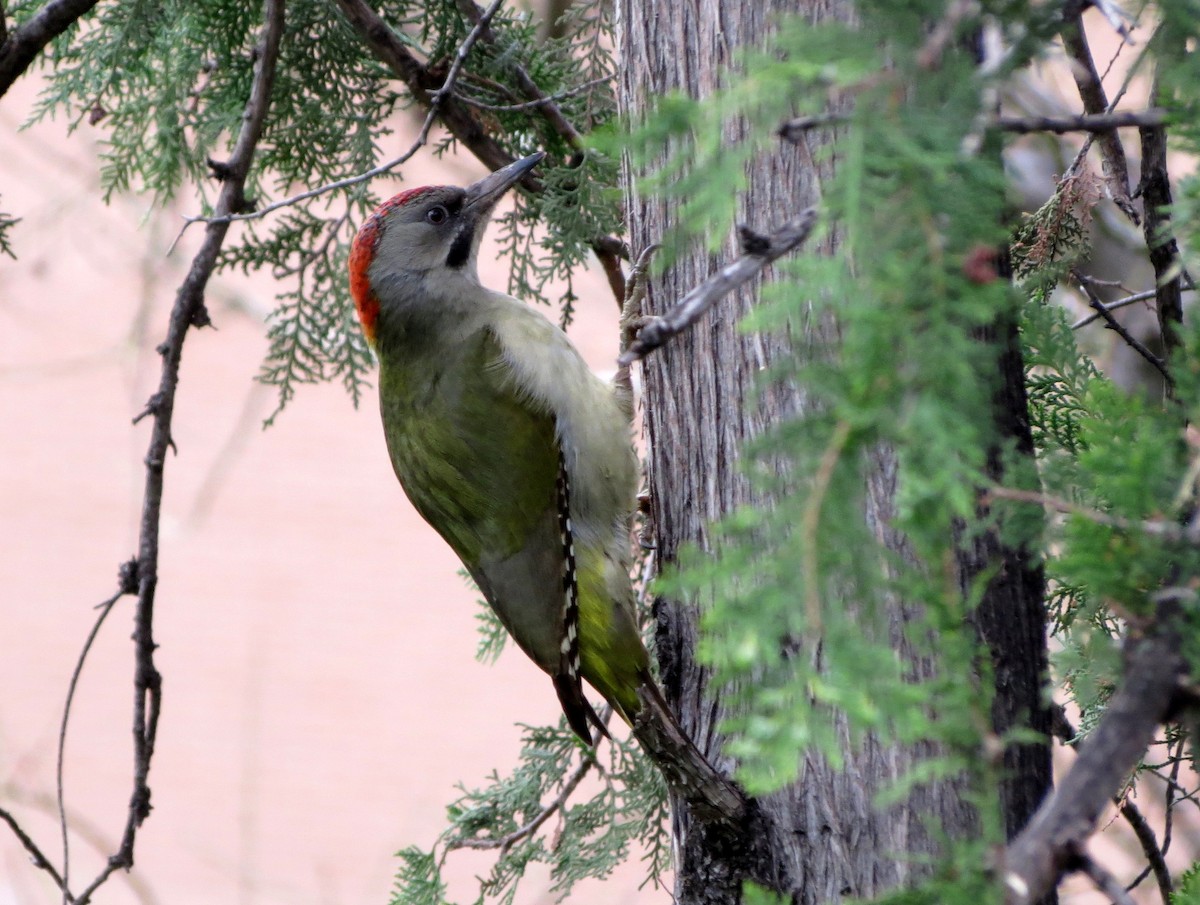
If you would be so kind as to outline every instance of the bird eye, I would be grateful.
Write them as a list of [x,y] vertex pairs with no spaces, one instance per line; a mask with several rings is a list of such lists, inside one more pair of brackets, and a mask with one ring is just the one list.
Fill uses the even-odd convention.
[[428,210],[425,215],[426,221],[435,225],[443,223],[448,218],[448,212],[445,207],[438,205]]

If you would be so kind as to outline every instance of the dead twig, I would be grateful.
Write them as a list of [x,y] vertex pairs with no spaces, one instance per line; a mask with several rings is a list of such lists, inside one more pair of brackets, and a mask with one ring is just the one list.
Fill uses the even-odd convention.
[[1158,370],[1169,387],[1173,387],[1173,381],[1165,362],[1151,351],[1125,328],[1111,313],[1109,309],[1094,292],[1085,280],[1081,279],[1078,274],[1072,271],[1080,287],[1087,297],[1090,305],[1105,322],[1108,328],[1113,330],[1138,354]]
[[[1160,847],[1153,829],[1141,811],[1127,795],[1119,793],[1111,799],[1137,838],[1149,865],[1125,890],[1130,893],[1150,873],[1154,874],[1165,905],[1170,905],[1172,885],[1169,869],[1165,861],[1165,847]],[[1075,728],[1070,722],[1062,705],[1055,704],[1053,715],[1053,734],[1066,746],[1077,749],[1081,740]],[[1170,813],[1168,809],[1168,822]]]
[[643,358],[695,323],[718,300],[754,277],[773,261],[800,246],[810,235],[817,219],[816,208],[809,208],[773,233],[765,236],[743,227],[741,233],[743,252],[741,256],[687,294],[679,303],[663,315],[648,318],[628,349],[619,357],[619,364],[626,365]]
[[[1104,311],[1111,312],[1139,302],[1144,302],[1155,298],[1158,290],[1146,290],[1103,305]],[[1071,329],[1075,330],[1087,325],[1099,319],[1104,315],[1099,311],[1093,310],[1092,314],[1087,315],[1072,323]]]
[[1104,133],[1118,128],[1160,126],[1166,121],[1167,112],[1157,107],[1142,111],[1133,111],[1090,113],[1072,116],[996,116],[990,124],[998,130],[1020,134],[1043,132],[1058,134],[1073,132]]
[[1149,874],[1153,874],[1163,900],[1163,905],[1171,905],[1172,882],[1169,869],[1165,860],[1165,852],[1160,847],[1153,829],[1134,803],[1126,800],[1118,803],[1122,815],[1136,836],[1148,863],[1142,874],[1127,887],[1127,891],[1131,891]]

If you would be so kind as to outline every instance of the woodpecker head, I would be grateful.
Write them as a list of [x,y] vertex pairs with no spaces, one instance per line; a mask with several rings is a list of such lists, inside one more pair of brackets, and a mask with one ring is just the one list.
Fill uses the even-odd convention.
[[[430,186],[403,191],[382,204],[362,225],[353,242],[349,259],[350,286],[364,334],[373,346],[376,342],[376,330],[381,303],[412,301],[442,295],[460,281],[478,285],[476,261],[480,240],[494,207],[506,191],[546,156],[540,152],[514,162],[466,188],[450,186]],[[430,297],[431,287],[441,290]]]

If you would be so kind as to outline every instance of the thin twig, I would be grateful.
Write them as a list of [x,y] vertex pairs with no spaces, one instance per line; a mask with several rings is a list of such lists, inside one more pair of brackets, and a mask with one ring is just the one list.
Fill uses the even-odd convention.
[[522,103],[498,105],[485,102],[459,94],[455,96],[459,101],[471,107],[493,113],[510,112],[518,112],[532,110],[570,98],[586,92],[593,88],[611,81],[610,77],[603,77],[593,79],[573,88],[551,95],[538,98]]
[[69,891],[70,870],[69,832],[64,789],[64,772],[66,740],[72,703],[84,665],[99,631],[118,600],[123,596],[136,590],[133,579],[136,573],[136,563],[129,563],[121,568],[120,589],[98,606],[100,612],[91,629],[79,654],[69,682],[60,723],[56,755],[56,801],[60,831],[62,856],[62,878],[60,886],[64,905],[68,905],[72,898]]
[[5,820],[31,855],[35,866],[47,872],[61,891],[64,905],[76,901],[69,891],[69,832],[64,790],[64,771],[66,738],[71,708],[84,664],[95,640],[108,615],[121,597],[135,592],[136,562],[128,562],[121,567],[118,591],[97,606],[100,612],[89,633],[78,657],[70,679],[59,728],[56,756],[56,788],[55,801],[59,825],[63,867],[61,875],[7,810],[0,809],[0,818]]
[[[1174,783],[1177,779],[1183,762],[1182,749],[1184,741],[1181,737],[1178,743],[1177,750],[1172,763],[1171,770],[1172,784],[1168,785],[1164,795],[1164,834],[1162,846],[1162,853],[1165,858],[1170,848],[1172,840],[1174,807]],[[1168,900],[1164,905],[1170,905]],[[1168,756],[1170,751],[1168,746]]]
[[1090,132],[1094,133],[1109,132],[1116,128],[1160,126],[1166,121],[1167,113],[1164,109],[1154,108],[1142,111],[1134,111],[1090,113],[1071,116],[996,116],[990,125],[999,130],[1021,134],[1039,132],[1062,134],[1070,132]]
[[315,261],[326,256],[330,247],[334,242],[342,228],[349,222],[350,211],[348,210],[336,219],[327,221],[326,234],[324,240],[315,248],[303,255],[299,263],[293,266],[281,263],[272,268],[272,278],[279,280],[299,274],[303,274]]
[[570,776],[557,796],[547,804],[526,824],[500,838],[470,839],[461,839],[453,841],[448,847],[449,851],[463,848],[482,850],[500,849],[503,854],[513,845],[533,835],[549,818],[563,807],[588,773],[597,763],[594,756],[588,756],[583,759]]
[[774,260],[800,246],[810,235],[817,219],[816,208],[809,208],[767,237],[742,229],[743,255],[691,291],[677,304],[662,316],[648,318],[628,350],[620,356],[619,363],[625,365],[641,359],[695,323],[716,301],[750,280]]
[[[1103,305],[1105,311],[1111,312],[1136,303],[1156,298],[1157,290],[1146,290]],[[1071,329],[1075,330],[1092,323],[1103,316],[1099,311],[1094,310],[1091,314],[1087,315],[1072,323]]]
[[[160,386],[151,401],[152,428],[148,449],[136,573],[138,599],[134,619],[135,660],[134,735],[134,779],[127,820],[118,850],[90,885],[76,898],[76,905],[86,905],[92,894],[118,869],[127,869],[134,864],[134,846],[138,829],[150,812],[149,770],[154,753],[161,702],[161,677],[154,664],[153,616],[158,574],[159,542],[165,463],[168,450],[172,447],[171,426],[183,346],[188,330],[210,323],[204,304],[205,287],[215,268],[220,250],[229,228],[229,222],[208,223],[202,245],[176,295],[168,323],[166,339],[159,348],[163,358]],[[284,0],[265,0],[263,29],[251,88],[234,148],[222,169],[224,178],[216,207],[217,215],[237,212],[245,206],[244,186],[256,146],[261,137],[271,97],[284,23]]]
[[1168,785],[1168,787],[1173,788],[1175,793],[1180,796],[1180,801],[1188,801],[1200,805],[1200,789],[1194,789],[1190,790],[1167,775],[1162,772],[1160,768],[1149,769],[1150,773]]
[[[1177,775],[1182,762],[1181,749],[1172,759],[1172,781],[1167,784],[1164,796],[1164,831],[1163,844],[1159,846],[1151,828],[1138,811],[1136,823],[1132,817],[1127,817],[1142,846],[1148,861],[1147,867],[1129,884],[1125,887],[1127,892],[1132,892],[1150,873],[1154,874],[1164,905],[1171,905],[1173,888],[1170,872],[1165,860],[1171,844],[1172,839],[1175,787],[1174,779]],[[1122,806],[1122,813],[1125,814],[1125,807],[1133,808],[1132,802],[1125,801]],[[1167,757],[1171,757],[1169,746]]]
[[0,45],[0,96],[4,95],[18,77],[32,65],[47,44],[62,33],[95,6],[99,0],[50,0],[38,13],[7,35]]
[[450,70],[442,86],[431,95],[431,108],[438,108],[444,100],[452,94],[453,88],[474,45],[488,29],[491,20],[501,7],[503,0],[493,0],[492,4],[478,15],[470,32],[459,46]]
[[4,808],[0,808],[0,820],[8,825],[31,857],[33,862],[34,866],[46,872],[52,879],[58,888],[65,891],[66,887],[65,882],[53,865],[33,840],[24,830],[11,813]]
[[1111,313],[1100,298],[1093,291],[1086,281],[1080,280],[1076,277],[1077,281],[1088,299],[1090,305],[1105,322],[1108,328],[1113,330],[1136,352],[1159,371],[1169,387],[1173,386],[1173,381],[1165,362],[1157,356],[1131,334]]
[[1089,855],[1080,848],[1074,855],[1076,869],[1092,880],[1098,890],[1110,899],[1115,905],[1134,905],[1132,898],[1120,882],[1108,871],[1101,866]]
[[[408,46],[365,0],[335,0],[338,7],[369,50],[406,85],[416,101],[427,108],[431,105],[433,91],[445,87],[446,78],[433,83],[434,76],[411,52]],[[450,133],[491,170],[500,169],[514,160],[489,133],[480,119],[451,93],[443,95],[437,114]]]
[[1153,829],[1134,803],[1127,800],[1119,803],[1120,812],[1132,829],[1147,860],[1147,866],[1139,876],[1125,888],[1130,892],[1148,875],[1153,873],[1163,899],[1163,905],[1170,905],[1172,883],[1169,869],[1165,861],[1164,852],[1159,845]]
[[1097,524],[1122,530],[1139,532],[1165,540],[1175,542],[1196,543],[1200,538],[1195,536],[1193,531],[1175,522],[1167,520],[1131,520],[1111,515],[1098,510],[1035,491],[993,485],[985,492],[984,499],[1004,499],[1016,502],[1032,503],[1063,514],[1080,516]]

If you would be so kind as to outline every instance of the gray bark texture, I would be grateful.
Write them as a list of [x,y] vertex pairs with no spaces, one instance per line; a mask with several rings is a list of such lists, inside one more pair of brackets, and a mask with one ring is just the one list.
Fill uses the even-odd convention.
[[[881,810],[874,796],[930,752],[879,744],[876,740],[851,750],[847,742],[845,766],[835,771],[826,761],[810,755],[795,786],[755,802],[745,826],[730,828],[701,823],[676,806],[676,898],[680,905],[738,902],[746,878],[780,892],[798,904],[830,903],[846,897],[867,898],[922,876],[921,856],[937,846],[925,828],[938,827],[954,836],[977,832],[977,816],[952,780],[920,787],[906,803]],[[710,547],[709,524],[752,496],[737,464],[744,442],[766,426],[804,408],[803,389],[771,394],[748,404],[757,374],[779,354],[793,354],[782,339],[740,334],[735,325],[755,302],[762,280],[752,282],[718,303],[699,323],[642,362],[651,512],[660,564],[673,560],[682,544]],[[758,47],[780,14],[797,13],[812,21],[851,15],[845,0],[618,0],[618,54],[622,67],[621,98],[626,112],[636,118],[672,89],[703,99],[720,87],[723,73],[740,47]],[[1042,574],[1025,552],[1005,548],[995,537],[965,550],[958,569],[965,585],[981,570],[999,566],[978,617],[981,636],[1007,646],[992,651],[999,696],[994,714],[1003,729],[1044,709],[1038,695],[1045,665]],[[708,694],[708,671],[696,662],[697,612],[676,602],[660,598],[655,610],[660,677],[681,724],[713,764],[730,771],[717,728],[728,713],[721,700]],[[751,163],[740,220],[764,233],[820,201],[811,150],[833,134],[816,129],[807,136],[808,145],[785,143]],[[651,279],[642,314],[660,314],[740,252],[732,235],[716,257],[701,251],[681,257],[664,275]],[[1047,746],[1023,746],[1009,764],[1025,771],[1004,790],[1011,834],[1019,828],[1050,784]],[[1001,385],[996,396],[999,435],[1027,449],[1028,429],[1019,348],[1016,360],[997,361]],[[634,255],[666,233],[678,218],[670,201],[639,196],[631,178],[627,186],[629,239]],[[879,451],[867,490],[867,522],[892,549],[904,551],[904,542],[889,527],[897,475],[892,455]],[[916,660],[906,648],[900,627],[914,612],[904,600],[891,605],[892,636],[917,675],[928,675],[930,665]],[[801,350],[818,325],[794,325],[792,342]],[[1007,325],[1000,325],[1002,357],[1014,354]],[[809,644],[811,656],[820,656],[818,644]]]

